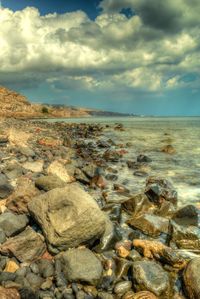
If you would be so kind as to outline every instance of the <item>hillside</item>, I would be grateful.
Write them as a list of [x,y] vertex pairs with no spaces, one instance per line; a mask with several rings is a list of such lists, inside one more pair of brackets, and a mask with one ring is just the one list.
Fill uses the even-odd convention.
[[0,117],[28,117],[33,118],[44,117],[77,117],[90,116],[89,110],[81,108],[74,108],[62,106],[63,107],[55,107],[50,105],[46,106],[41,104],[34,104],[30,103],[26,97],[14,91],[8,89],[4,87],[0,87]]

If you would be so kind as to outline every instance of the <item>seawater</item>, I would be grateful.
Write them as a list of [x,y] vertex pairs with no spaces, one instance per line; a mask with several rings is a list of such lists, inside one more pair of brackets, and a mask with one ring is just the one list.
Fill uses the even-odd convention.
[[[157,118],[153,117],[149,118],[143,117],[96,118],[93,118],[81,118],[48,120],[49,122],[62,121],[70,123],[96,123],[113,125],[116,123],[122,123],[126,130],[122,131],[113,130],[113,126],[109,127],[105,130],[105,138],[111,138],[118,144],[123,144],[128,153],[124,155],[124,163],[112,165],[118,169],[119,177],[119,183],[126,183],[133,192],[137,193],[144,190],[146,178],[133,175],[133,170],[128,169],[125,162],[127,160],[136,161],[138,154],[144,154],[148,156],[152,159],[151,168],[149,175],[154,175],[167,178],[171,180],[178,192],[180,206],[190,203],[195,204],[200,206],[200,117],[168,118]],[[161,148],[170,143],[176,149],[176,153],[172,155],[161,152]],[[131,146],[126,148],[126,143],[131,143]]]

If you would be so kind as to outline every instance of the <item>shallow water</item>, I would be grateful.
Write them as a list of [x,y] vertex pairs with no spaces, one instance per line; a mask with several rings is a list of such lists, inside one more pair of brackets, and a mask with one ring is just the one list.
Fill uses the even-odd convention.
[[[178,192],[180,205],[190,203],[200,205],[200,117],[182,118],[126,118],[110,118],[87,118],[65,119],[59,119],[63,121],[77,123],[93,123],[110,124],[121,123],[125,126],[125,131],[117,131],[107,127],[105,132],[106,138],[112,138],[118,144],[132,143],[130,147],[126,148],[128,152],[124,157],[124,161],[129,160],[136,161],[136,157],[140,154],[146,154],[152,159],[151,168],[149,175],[154,175],[169,178],[175,186]],[[119,170],[119,182],[123,183],[126,182],[133,193],[137,193],[144,189],[146,178],[133,175],[133,170],[128,170],[125,162],[120,165],[117,163],[115,167]],[[162,146],[170,144],[176,149],[176,153],[171,155],[161,152]],[[47,120],[51,122],[59,121],[58,120]]]

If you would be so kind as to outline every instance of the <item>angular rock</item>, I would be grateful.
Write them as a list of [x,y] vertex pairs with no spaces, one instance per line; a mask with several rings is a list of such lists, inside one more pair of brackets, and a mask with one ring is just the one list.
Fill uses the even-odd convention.
[[181,225],[190,226],[190,225],[194,226],[198,226],[199,224],[200,214],[200,210],[196,207],[193,205],[188,205],[184,207],[179,209],[173,216],[172,218],[177,224]]
[[27,225],[29,221],[26,215],[16,215],[10,212],[6,212],[0,215],[0,227],[5,233],[7,237],[9,237],[13,236],[22,231],[24,230]]
[[55,175],[49,175],[47,176],[43,176],[37,179],[35,182],[36,187],[41,190],[48,191],[49,191],[56,188],[64,187],[67,184],[57,176]]
[[49,247],[50,251],[56,252],[77,246],[80,244],[92,239],[92,238],[96,239],[104,233],[105,225],[105,216],[91,196],[81,188],[77,183],[67,185],[65,188],[57,188],[37,197],[29,203],[28,207],[31,214],[41,227],[45,236],[47,242],[50,246]]
[[55,161],[51,163],[47,170],[47,173],[51,175],[55,175],[60,178],[60,179],[66,183],[71,183],[73,180],[71,176],[69,174],[67,170],[64,166],[63,164],[58,161]]
[[21,298],[19,292],[14,288],[5,288],[0,286],[0,298],[3,299],[19,299]]
[[163,217],[158,216],[149,214],[145,214],[138,217],[134,217],[128,220],[128,222],[127,222],[130,226],[140,230],[144,233],[153,237],[157,237],[162,233],[168,234],[169,226],[169,220]]
[[21,214],[22,213],[28,213],[27,206],[29,201],[31,201],[35,196],[39,194],[39,192],[37,188],[36,190],[34,183],[30,180],[27,178],[23,177],[18,180],[16,189],[15,190],[9,197],[7,200],[6,206],[7,206],[9,210],[13,211],[13,212]]
[[68,281],[77,281],[86,282],[92,285],[96,285],[99,281],[101,277],[103,269],[101,263],[97,257],[88,249],[84,248],[80,249],[76,249],[68,250],[67,252],[61,253],[58,257],[61,261],[63,269],[63,271]]
[[199,258],[195,258],[189,262],[186,269],[185,269],[183,277],[186,291],[189,298],[190,299],[199,299],[200,297],[200,258],[198,257]]
[[46,248],[45,244],[41,235],[35,232],[31,227],[27,227],[23,232],[16,236],[8,240],[1,246],[0,247],[0,252],[3,254],[14,256],[21,262],[30,262],[42,256],[43,253],[45,252]]
[[15,161],[11,161],[4,169],[3,171],[6,176],[11,180],[13,180],[23,175],[24,171],[24,169],[20,164]]
[[154,207],[152,203],[149,200],[146,195],[142,194],[139,194],[132,197],[126,201],[122,204],[123,209],[128,213],[134,216],[142,214],[143,216],[143,213],[148,212],[154,209]]
[[156,204],[162,204],[165,200],[168,201],[172,202],[175,206],[177,203],[177,193],[170,181],[169,181],[164,178],[160,178],[154,177],[153,176],[148,178],[146,185],[145,193],[149,199],[151,201]]
[[4,243],[6,240],[6,236],[5,232],[1,229],[0,230],[0,244]]
[[18,148],[19,152],[23,155],[27,156],[28,157],[35,157],[35,153],[30,147],[26,146],[22,146]]
[[24,168],[33,172],[39,173],[43,171],[44,161],[42,160],[36,160],[38,161],[30,162],[25,162],[23,165]]
[[153,162],[151,161],[153,160],[149,157],[145,155],[142,155],[142,154],[137,157],[137,162],[144,163],[142,162],[147,163]]
[[13,192],[13,188],[9,183],[5,175],[1,174],[0,175],[0,199],[3,199],[7,197]]
[[147,261],[143,260],[145,261],[138,261],[133,263],[133,284],[136,290],[139,291],[149,291],[153,293],[158,296],[160,296],[167,293],[168,292],[169,284],[169,278],[167,272],[164,271],[160,265],[153,261]]
[[171,235],[171,241],[175,243],[176,244],[178,248],[187,249],[200,249],[200,230],[198,227],[194,226],[183,226],[176,224],[173,220],[171,223],[172,232]]

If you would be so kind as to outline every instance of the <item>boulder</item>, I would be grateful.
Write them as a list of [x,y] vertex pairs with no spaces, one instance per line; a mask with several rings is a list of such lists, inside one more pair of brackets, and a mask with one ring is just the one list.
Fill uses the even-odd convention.
[[43,176],[37,179],[35,182],[36,187],[41,190],[48,191],[49,191],[56,188],[64,187],[66,183],[57,176],[55,175],[49,175],[47,176]]
[[160,296],[167,293],[169,288],[169,277],[167,273],[163,269],[160,265],[153,261],[144,260],[142,261],[138,261],[133,263],[133,284],[137,292],[138,291],[149,291],[153,293],[158,296]]
[[47,242],[49,246],[50,251],[57,253],[59,250],[63,250],[80,245],[80,244],[90,240],[99,238],[103,233],[105,229],[105,215],[99,208],[97,204],[91,196],[81,188],[78,184],[74,183],[75,184],[69,184],[64,188],[57,188],[50,191],[37,197],[28,204],[29,211],[33,217],[41,227],[45,236]]
[[24,230],[27,225],[29,221],[26,215],[16,215],[10,212],[6,212],[0,215],[0,229],[2,229],[5,233],[7,237],[10,237],[15,235]]
[[31,227],[27,227],[23,232],[14,237],[7,240],[0,248],[0,252],[3,254],[14,256],[21,262],[30,262],[42,256],[46,249],[45,243],[44,242],[42,236],[34,231]]
[[149,199],[151,201],[156,204],[157,204],[161,205],[164,201],[168,201],[174,204],[175,206],[177,203],[177,193],[172,184],[172,183],[164,178],[159,178],[151,176],[147,180],[146,186],[145,193]]
[[200,297],[200,258],[198,257],[199,258],[194,258],[194,259],[190,261],[185,270],[183,275],[185,287],[189,299],[199,299]]
[[143,214],[145,215],[141,215],[138,217],[134,217],[128,220],[128,222],[127,222],[130,226],[140,230],[144,233],[153,237],[157,237],[162,233],[168,234],[169,226],[169,220],[163,217],[158,216],[149,214]]
[[79,282],[79,281],[88,283],[92,285],[95,285],[100,281],[103,269],[102,265],[100,261],[90,250],[86,248],[81,248],[83,249],[75,249],[69,250],[66,252],[62,253],[57,257],[60,259],[63,269],[64,274],[67,280]]

